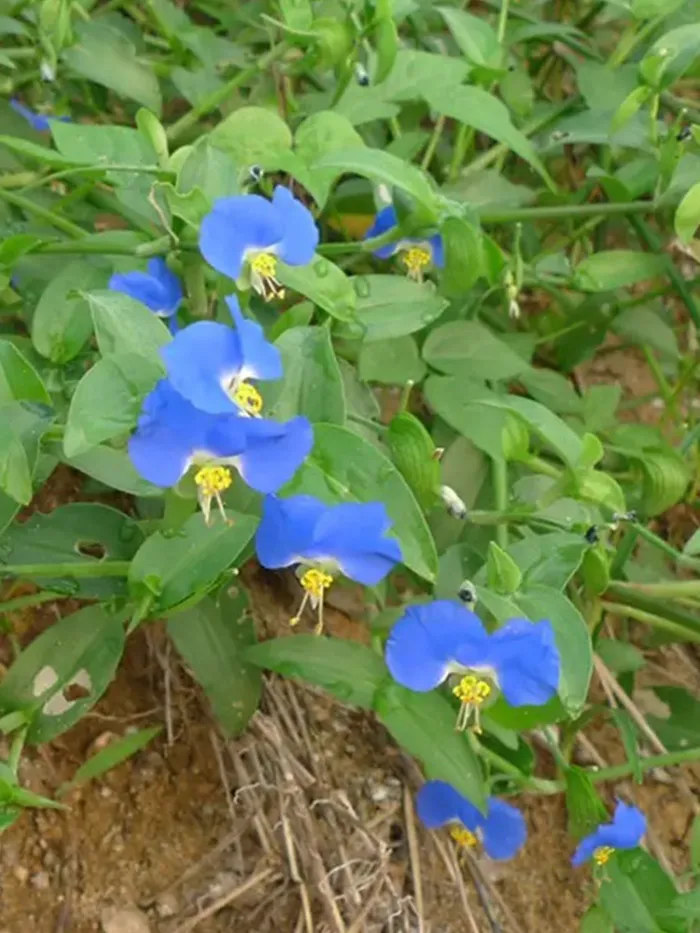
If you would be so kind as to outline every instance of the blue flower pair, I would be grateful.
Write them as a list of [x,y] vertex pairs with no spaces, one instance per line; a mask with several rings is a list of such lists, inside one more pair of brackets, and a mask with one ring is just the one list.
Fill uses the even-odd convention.
[[455,602],[441,600],[408,608],[393,628],[386,646],[386,663],[394,679],[407,688],[420,692],[432,691],[452,674],[459,674],[461,678],[453,691],[462,704],[457,726],[464,729],[472,720],[478,732],[480,707],[496,687],[511,706],[542,705],[554,696],[558,687],[560,672],[560,659],[551,622],[532,623],[525,619],[514,619],[493,633],[488,633],[475,613]]
[[511,859],[524,846],[527,836],[527,827],[522,813],[515,807],[495,797],[488,798],[486,814],[482,814],[476,807],[449,784],[438,780],[432,780],[423,785],[418,792],[416,799],[416,812],[427,829],[437,829],[447,825],[451,826],[451,835],[461,845],[472,848],[480,840],[487,855],[496,860]]
[[310,451],[313,443],[312,427],[305,417],[296,417],[283,424],[261,418],[262,398],[249,379],[278,379],[282,374],[281,358],[277,349],[266,340],[260,325],[243,317],[234,296],[227,300],[236,328],[214,322],[201,321],[184,328],[161,351],[168,374],[144,400],[137,428],[129,442],[130,457],[140,475],[157,486],[166,487],[174,486],[192,466],[199,466],[195,478],[205,519],[209,521],[212,502],[216,501],[223,513],[222,494],[232,483],[230,467],[234,467],[250,487],[262,493],[273,493],[290,480]]
[[56,120],[63,122],[71,122],[71,118],[67,116],[63,116],[57,117],[36,112],[20,102],[17,98],[11,98],[10,105],[13,110],[25,119],[30,126],[39,133],[51,130],[51,121]]
[[[394,243],[383,246],[373,251],[374,256],[382,259],[386,259],[398,254],[407,271],[408,276],[417,281],[422,281],[425,272],[430,265],[440,268],[444,267],[444,250],[442,238],[438,233],[426,238],[404,237]],[[372,226],[368,231],[365,238],[367,239],[379,236],[396,227],[398,222],[394,207],[390,205],[379,211]]]
[[318,612],[317,633],[323,630],[323,594],[339,573],[366,586],[377,585],[402,558],[399,542],[387,535],[392,523],[382,503],[344,503],[330,506],[311,496],[299,495],[284,500],[270,495],[265,500],[262,518],[256,534],[256,549],[259,562],[264,568],[275,569],[296,565],[302,587],[305,591],[301,607],[291,622],[296,625],[308,601]]

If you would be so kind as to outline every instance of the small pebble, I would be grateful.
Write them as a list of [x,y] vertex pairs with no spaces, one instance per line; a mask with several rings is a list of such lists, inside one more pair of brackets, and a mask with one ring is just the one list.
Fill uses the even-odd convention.
[[33,874],[30,880],[31,886],[38,890],[47,890],[50,886],[50,878],[48,873],[44,871]]
[[147,918],[141,911],[135,908],[122,908],[111,907],[103,909],[100,919],[102,933],[151,933],[151,929]]
[[179,907],[176,895],[172,892],[165,892],[157,898],[155,906],[158,915],[161,919],[172,917],[178,913]]
[[16,879],[20,884],[25,884],[29,876],[29,872],[27,868],[21,865],[17,865],[13,870],[13,874]]

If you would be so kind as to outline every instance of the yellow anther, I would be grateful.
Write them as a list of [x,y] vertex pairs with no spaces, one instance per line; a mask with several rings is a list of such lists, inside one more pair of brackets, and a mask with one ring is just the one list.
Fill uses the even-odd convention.
[[593,853],[593,859],[598,866],[603,866],[608,862],[615,851],[614,847],[604,846],[596,849]]
[[249,415],[259,415],[263,406],[263,401],[261,395],[255,387],[244,381],[242,381],[236,388],[233,394],[234,401]]
[[213,496],[229,488],[232,483],[232,477],[231,472],[228,468],[220,466],[204,466],[195,474],[195,482],[203,495]]
[[460,847],[469,848],[474,848],[477,844],[477,837],[472,832],[465,828],[461,827],[455,827],[450,830],[451,836]]
[[250,260],[251,277],[252,287],[261,294],[266,301],[275,298],[283,299],[286,291],[276,277],[278,260],[274,254],[261,252],[257,254]]
[[321,634],[323,630],[323,602],[325,590],[333,584],[333,578],[330,574],[315,568],[310,568],[304,572],[300,579],[301,585],[305,592],[297,614],[290,619],[290,626],[296,626],[299,622],[303,612],[308,602],[311,601],[313,607],[318,609],[318,620],[315,630],[315,634]]
[[312,597],[319,599],[322,597],[324,591],[332,585],[333,581],[333,577],[326,573],[315,568],[311,568],[304,573],[300,580],[302,586],[307,593]]
[[467,675],[461,679],[459,683],[453,688],[453,693],[461,702],[478,706],[488,698],[492,691],[492,689],[489,683],[473,675]]
[[406,267],[408,276],[420,282],[423,278],[423,270],[431,263],[431,253],[427,248],[423,247],[414,246],[405,251],[402,256],[402,262]]
[[232,474],[228,468],[220,466],[203,466],[197,472],[194,477],[198,490],[198,495],[206,525],[210,524],[210,519],[212,499],[216,500],[218,508],[224,520],[228,523],[221,494],[232,485]]

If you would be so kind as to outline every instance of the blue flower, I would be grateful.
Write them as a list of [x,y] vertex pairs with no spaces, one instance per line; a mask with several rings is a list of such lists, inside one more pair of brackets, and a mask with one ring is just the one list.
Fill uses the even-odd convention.
[[197,409],[164,378],[144,400],[137,428],[129,442],[129,455],[136,469],[143,478],[158,486],[167,487],[175,485],[192,465],[200,466],[195,478],[205,520],[209,521],[212,500],[216,500],[223,513],[221,494],[231,485],[232,479],[230,467],[234,467],[249,486],[262,493],[274,492],[289,481],[311,450],[314,435],[307,418],[297,417],[285,423],[249,418],[237,413],[211,414]]
[[492,634],[488,633],[475,613],[456,602],[440,600],[407,608],[392,630],[386,646],[386,663],[393,677],[402,685],[418,692],[426,692],[438,686],[453,673],[461,676],[452,693],[462,702],[458,723],[458,728],[465,728],[473,717],[475,730],[479,731],[479,709],[496,687],[511,706],[543,705],[557,692],[560,670],[560,660],[551,623],[547,621],[532,623],[524,619],[514,619]]
[[[396,242],[379,248],[374,251],[375,256],[382,259],[386,259],[400,252],[402,262],[406,267],[408,276],[418,281],[422,281],[424,270],[430,263],[439,268],[444,267],[444,251],[442,237],[438,234],[425,238],[404,237]],[[390,205],[379,211],[372,226],[365,235],[366,239],[381,235],[398,225],[395,209]]]
[[265,499],[262,517],[256,536],[257,556],[262,566],[271,570],[299,564],[300,581],[305,593],[299,613],[290,621],[296,625],[307,602],[320,609],[317,631],[322,631],[323,594],[338,573],[365,585],[372,586],[380,582],[402,558],[399,542],[387,535],[392,523],[382,503],[344,503],[330,506],[309,495],[300,495],[285,499],[269,496]]
[[171,385],[196,408],[212,414],[238,413],[258,416],[262,409],[262,397],[248,379],[279,379],[283,372],[280,351],[267,341],[261,325],[243,317],[236,298],[231,296],[226,299],[236,326],[235,330],[223,324],[210,321],[199,321],[184,328],[161,351]]
[[319,241],[319,231],[309,210],[284,187],[276,186],[271,202],[255,193],[219,199],[214,204],[213,209],[202,221],[199,245],[203,256],[213,268],[244,285],[248,283],[267,300],[284,296],[284,290],[276,277],[278,259],[292,266],[307,265],[312,259]]
[[452,823],[452,836],[461,845],[472,847],[481,839],[486,854],[493,859],[503,860],[512,858],[524,845],[527,835],[527,827],[523,816],[517,808],[497,798],[490,797],[487,802],[487,811],[485,815],[450,785],[442,781],[432,780],[423,785],[418,792],[416,799],[416,812],[427,829],[436,829]]
[[572,859],[572,864],[577,867],[592,858],[599,865],[604,865],[617,849],[632,849],[637,847],[646,831],[646,819],[644,814],[635,807],[618,800],[612,822],[603,824],[580,842]]
[[61,122],[71,122],[71,118],[67,116],[55,117],[35,112],[13,97],[10,101],[10,105],[14,111],[24,118],[35,130],[41,132],[51,130],[51,120],[58,120]]
[[109,281],[109,289],[125,294],[142,303],[159,317],[173,319],[183,299],[183,293],[180,281],[176,275],[170,270],[162,257],[156,257],[149,260],[146,273],[139,271],[113,274]]

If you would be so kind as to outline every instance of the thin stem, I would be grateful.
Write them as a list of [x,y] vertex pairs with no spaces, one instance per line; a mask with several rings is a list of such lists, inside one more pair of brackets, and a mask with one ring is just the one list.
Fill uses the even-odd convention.
[[625,616],[650,626],[670,633],[682,641],[700,643],[700,632],[694,632],[679,624],[657,615],[638,608],[619,603],[603,601],[602,605],[603,611],[619,616]]
[[432,133],[421,162],[421,167],[424,171],[428,170],[445,127],[446,119],[444,115],[440,115],[436,122]]
[[[502,459],[492,459],[492,480],[494,496],[494,503],[497,511],[502,513],[506,511],[508,503],[508,469],[506,461]],[[508,527],[507,523],[498,523],[495,527],[496,542],[503,550],[507,550],[509,541],[508,536]]]
[[655,597],[682,598],[692,596],[700,596],[700,580],[677,580],[665,582],[644,584],[640,583],[625,583],[619,582],[617,585],[618,589],[631,591]]
[[640,537],[658,549],[662,551],[677,562],[700,572],[700,560],[686,555],[679,551],[643,525],[635,525]]
[[36,576],[85,578],[96,577],[124,577],[128,576],[131,561],[119,561],[103,560],[83,563],[75,562],[11,565],[0,565],[0,577],[9,576]]
[[0,614],[3,614],[41,604],[45,602],[67,598],[68,594],[50,591],[42,591],[40,592],[18,597],[0,603]]
[[580,219],[590,217],[632,216],[636,214],[652,214],[664,208],[655,201],[645,201],[602,203],[596,203],[566,206],[547,206],[517,209],[508,211],[492,212],[487,211],[479,215],[481,222],[485,224],[507,224],[540,220],[555,220]]
[[364,417],[351,412],[348,412],[347,416],[349,420],[356,423],[369,428],[381,434],[386,432],[388,429],[386,425]]
[[75,239],[86,237],[87,232],[77,225],[28,199],[22,196],[0,188],[0,199],[46,222]]
[[266,70],[273,62],[282,57],[288,47],[285,41],[275,46],[266,54],[261,56],[255,64],[241,71],[233,78],[215,91],[205,97],[185,115],[167,129],[167,138],[170,143],[175,142],[189,130],[194,127],[201,117],[205,116],[215,110],[237,89],[248,82],[259,73]]
[[510,4],[510,0],[501,0],[501,6],[498,23],[497,34],[498,42],[502,45],[504,41]]

